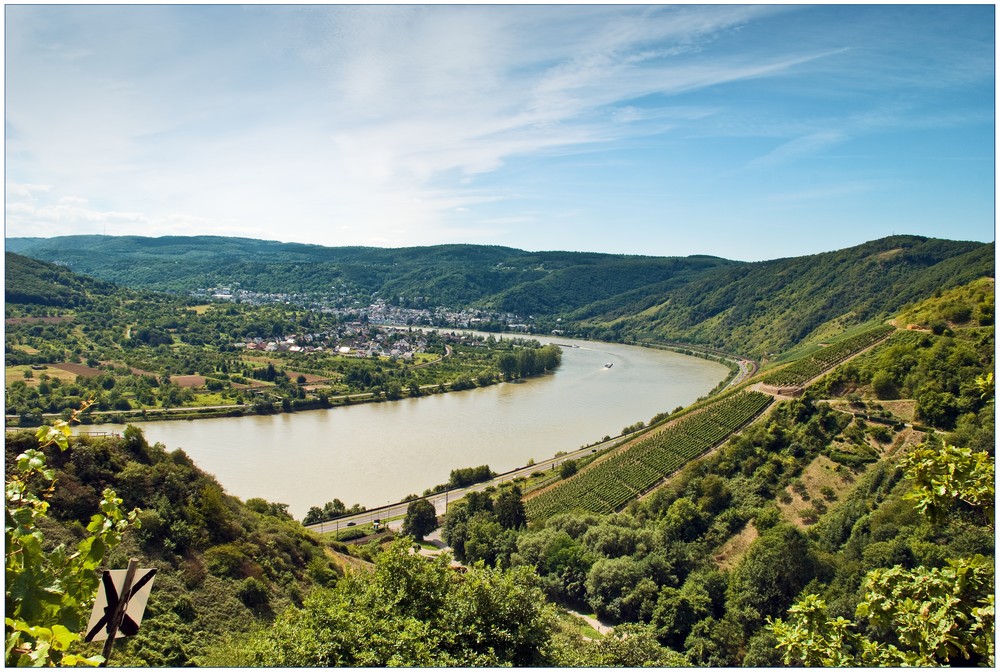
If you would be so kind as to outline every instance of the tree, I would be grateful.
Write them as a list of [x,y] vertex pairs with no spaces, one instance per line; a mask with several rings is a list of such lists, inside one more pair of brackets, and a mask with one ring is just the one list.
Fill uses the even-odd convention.
[[871,384],[873,391],[878,399],[890,399],[895,398],[898,394],[896,386],[896,382],[890,371],[885,370],[879,370],[874,373],[871,380]]
[[530,567],[517,567],[509,570],[495,569],[478,562],[458,585],[450,591],[445,600],[444,615],[444,628],[453,644],[457,665],[481,665],[483,653],[493,659],[490,665],[536,666],[546,664],[546,650],[555,622],[554,610],[546,601],[540,588],[537,576]]
[[806,538],[798,529],[786,524],[780,524],[763,533],[751,546],[742,560],[732,573],[727,591],[727,611],[734,615],[744,627],[748,635],[764,624],[766,618],[783,613],[792,603],[795,597],[817,573],[818,567]]
[[390,543],[376,559],[373,571],[350,574],[332,588],[314,590],[300,608],[287,608],[269,628],[247,635],[239,648],[246,653],[246,665],[292,667],[339,666],[454,666],[550,665],[549,650],[555,619],[553,607],[545,602],[535,575],[527,566],[504,571],[474,564],[465,575],[449,571],[447,553],[432,559],[412,554],[406,541]]
[[484,511],[480,511],[469,518],[466,528],[466,536],[464,542],[464,557],[467,562],[474,562],[481,560],[491,566],[508,563],[510,556],[516,551],[516,532],[504,528],[493,515]]
[[437,527],[436,511],[433,505],[425,499],[417,499],[409,503],[402,528],[403,533],[412,536],[418,540],[423,540],[423,538]]
[[312,525],[321,522],[325,520],[323,511],[319,506],[311,506],[301,522],[305,525]]
[[628,623],[614,628],[610,634],[593,645],[593,660],[589,660],[584,664],[603,667],[686,667],[691,665],[684,656],[671,649],[662,646],[657,642],[651,627]]
[[595,559],[583,546],[563,530],[548,527],[536,532],[519,534],[517,538],[517,552],[511,557],[511,564],[515,566],[521,565],[534,566],[542,578],[543,586],[551,597],[574,603],[583,603],[587,575]]
[[515,485],[500,492],[495,501],[493,510],[498,522],[506,529],[518,529],[526,526],[527,520],[520,487]]
[[[657,590],[653,583],[651,595],[642,595],[648,587],[642,583],[649,580],[646,576],[645,565],[628,556],[616,558],[602,558],[593,563],[586,580],[586,597],[589,604],[599,616],[617,622],[636,620],[642,608],[643,597],[648,598],[650,614],[655,606]],[[637,591],[641,584],[644,591]]]
[[[138,527],[138,509],[126,514],[121,509],[122,500],[110,489],[104,489],[99,513],[93,516],[87,527],[87,536],[77,544],[75,552],[70,552],[63,543],[52,550],[46,549],[44,535],[40,526],[46,517],[49,504],[36,492],[52,490],[55,472],[48,467],[42,450],[30,449],[16,457],[13,473],[5,487],[5,575],[7,590],[5,608],[6,664],[10,666],[97,665],[104,661],[102,656],[85,657],[68,652],[80,639],[89,607],[99,585],[98,569],[106,552],[116,546],[129,525]],[[57,422],[52,426],[42,426],[37,433],[39,447],[57,445],[62,451],[68,448],[69,422]]]
[[502,353],[498,360],[498,366],[504,379],[509,381],[517,374],[518,364],[517,357],[511,353]]
[[702,534],[707,528],[707,523],[704,511],[688,497],[681,497],[674,501],[667,510],[663,525],[665,537],[669,540],[678,539],[685,541],[693,540]]
[[917,406],[917,413],[920,418],[934,426],[946,429],[952,429],[959,414],[958,400],[952,393],[926,389],[916,394]]

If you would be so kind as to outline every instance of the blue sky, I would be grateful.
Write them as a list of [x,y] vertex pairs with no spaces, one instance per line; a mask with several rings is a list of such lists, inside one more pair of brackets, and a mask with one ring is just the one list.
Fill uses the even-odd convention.
[[395,247],[459,242],[504,245],[530,250],[576,250],[670,256],[703,253],[744,260],[772,259],[842,248],[895,233],[991,242],[995,229],[995,22],[993,5],[817,5],[277,6],[7,6],[5,10],[6,236],[216,234],[321,244]]

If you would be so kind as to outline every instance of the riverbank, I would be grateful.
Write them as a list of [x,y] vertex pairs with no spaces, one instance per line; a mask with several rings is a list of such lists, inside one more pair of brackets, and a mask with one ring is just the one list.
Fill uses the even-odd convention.
[[[467,390],[466,394],[428,394],[420,398],[404,397],[392,403],[352,403],[333,410],[206,419],[195,422],[147,421],[139,425],[150,444],[159,442],[169,449],[180,448],[204,470],[215,475],[226,490],[242,498],[259,497],[288,504],[290,513],[301,519],[310,508],[338,498],[348,506],[357,503],[371,509],[422,492],[428,485],[446,482],[452,469],[487,464],[499,474],[561,452],[569,453],[606,436],[617,436],[625,428],[681,406],[687,407],[715,387],[730,372],[717,363],[657,349],[576,340],[576,348],[564,349],[557,373]],[[125,431],[122,425],[105,424],[85,430]]]
[[[273,401],[263,398],[250,402],[222,405],[132,409],[128,410],[91,410],[79,417],[79,425],[93,425],[229,418],[296,413],[305,411],[322,410],[364,403],[379,403],[486,387],[508,381],[495,377],[489,380],[468,380],[420,386],[417,395],[408,390],[401,390],[397,396],[384,391],[314,398]],[[730,374],[704,396],[712,396],[737,385],[756,373],[759,365],[755,361],[711,348],[681,343],[643,341],[632,343],[603,342],[609,345],[628,345],[667,351],[720,363],[730,368]],[[48,419],[58,419],[67,417],[66,411],[59,413],[41,413],[42,421],[25,423],[22,417],[15,415],[5,415],[5,427],[15,430],[38,427]],[[488,336],[495,334],[470,330],[438,328],[432,330],[444,333],[465,333]],[[560,343],[557,339],[535,336],[536,340],[566,348],[579,348],[579,345]],[[418,368],[435,364],[453,355],[450,346],[446,346],[446,353],[439,359],[413,367]],[[517,338],[524,334],[500,333],[495,336]],[[521,376],[526,380],[551,373],[547,371],[533,376]]]
[[[508,372],[497,373],[490,376],[464,377],[457,380],[422,386],[407,390],[367,392],[329,397],[321,392],[317,398],[307,399],[293,399],[283,398],[279,401],[273,401],[264,395],[248,402],[227,405],[191,406],[121,410],[88,410],[78,418],[80,425],[92,425],[151,422],[155,421],[235,418],[253,415],[263,416],[314,410],[324,410],[363,403],[380,403],[487,387],[501,383],[525,380],[552,374],[561,361],[556,357],[554,366],[531,373],[523,372],[514,377]],[[40,422],[26,422],[22,416],[6,415],[6,427],[20,429],[40,426],[47,418],[56,419],[65,418],[70,414],[66,411],[59,413],[42,413]],[[413,368],[432,365],[452,356],[452,346],[446,346],[446,354],[437,360]]]

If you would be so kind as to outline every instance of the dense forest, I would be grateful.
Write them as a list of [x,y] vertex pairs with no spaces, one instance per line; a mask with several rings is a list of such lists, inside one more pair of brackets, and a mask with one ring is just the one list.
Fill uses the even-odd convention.
[[[567,464],[536,487],[522,480],[469,494],[437,521],[451,552],[430,559],[413,552],[415,539],[387,532],[349,544],[307,531],[277,503],[233,498],[180,451],[149,444],[134,426],[121,437],[52,439],[52,430],[7,434],[7,664],[96,655],[98,649],[72,641],[84,607],[81,584],[60,577],[92,575],[99,562],[118,568],[131,556],[159,570],[140,634],[122,641],[112,662],[119,665],[352,666],[917,666],[994,664],[994,497],[995,405],[992,247],[902,237],[815,257],[754,265],[716,264],[732,276],[701,296],[703,326],[714,320],[722,336],[701,339],[720,348],[730,345],[722,330],[748,302],[758,334],[732,337],[774,354],[761,374],[722,396],[660,416],[620,449],[595,456],[588,464]],[[38,266],[51,275],[26,283],[25,296],[54,296],[65,303],[21,303],[7,319],[86,312],[87,301],[100,302],[104,287]],[[695,302],[679,290],[662,293],[656,309],[608,320],[608,312],[586,317],[597,328],[639,340],[678,332],[656,322],[694,320],[666,307]],[[609,469],[631,495],[589,508],[583,496],[555,497]],[[596,631],[568,611],[593,615],[613,630]],[[774,284],[751,300],[750,287],[772,275]],[[504,355],[504,370],[519,375],[514,350]],[[658,463],[667,477],[638,487]],[[66,330],[50,343],[75,335],[65,323],[31,325]],[[794,395],[776,395],[770,382],[796,386]],[[268,306],[275,316],[307,312]],[[87,550],[74,560],[58,546]],[[40,356],[20,346],[15,356]]]

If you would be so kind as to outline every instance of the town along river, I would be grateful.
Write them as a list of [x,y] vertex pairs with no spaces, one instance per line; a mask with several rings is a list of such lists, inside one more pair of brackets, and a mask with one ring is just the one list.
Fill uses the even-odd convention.
[[488,464],[495,472],[502,472],[598,441],[606,435],[616,436],[625,427],[691,403],[711,390],[729,373],[724,364],[650,348],[555,338],[550,341],[566,345],[558,371],[529,380],[424,397],[267,416],[139,423],[148,442],[162,442],[169,451],[181,447],[202,469],[214,475],[226,491],[245,500],[252,497],[288,504],[290,513],[300,520],[309,508],[337,498],[349,506],[357,502],[371,509],[448,481],[451,469]]

